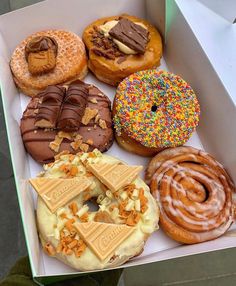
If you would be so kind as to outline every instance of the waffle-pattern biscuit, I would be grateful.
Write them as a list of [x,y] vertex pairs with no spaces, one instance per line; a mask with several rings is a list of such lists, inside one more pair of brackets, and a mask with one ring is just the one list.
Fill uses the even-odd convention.
[[51,49],[50,49],[46,51],[41,51],[37,53],[30,53],[28,59],[28,67],[31,74],[35,75],[39,75],[49,71],[53,70],[56,65],[56,59],[54,51]]
[[[23,93],[32,97],[45,89],[49,85],[69,83],[75,80],[84,78],[87,73],[87,63],[85,47],[79,36],[71,32],[62,30],[48,30],[38,32],[28,37],[21,43],[18,46],[14,51],[11,60],[10,65],[15,83]],[[56,58],[56,66],[52,71],[44,74],[36,75],[32,75],[29,70],[27,61],[25,55],[25,47],[28,42],[38,36],[45,36],[53,38],[57,42],[58,48],[58,52]]]

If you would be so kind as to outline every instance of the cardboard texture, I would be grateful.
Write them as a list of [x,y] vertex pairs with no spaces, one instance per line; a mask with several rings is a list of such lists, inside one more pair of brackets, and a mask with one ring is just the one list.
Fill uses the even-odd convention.
[[233,23],[236,18],[235,10],[236,8],[236,2],[233,0],[221,1],[223,0],[197,0],[213,11],[231,23]]
[[[200,101],[202,111],[198,133],[194,133],[187,145],[206,150],[211,153],[227,167],[232,176],[236,179],[236,175],[234,171],[236,168],[234,144],[236,137],[236,130],[231,132],[229,127],[231,122],[236,121],[236,112],[229,96],[186,20],[177,1],[166,1],[170,5],[172,17],[166,21],[165,16],[165,6],[163,0],[118,0],[114,1],[106,0],[89,0],[83,1],[71,0],[67,1],[61,0],[50,0],[4,15],[0,17],[0,81],[11,154],[22,218],[33,275],[37,281],[43,282],[45,278],[55,276],[78,275],[82,273],[76,271],[57,260],[48,256],[43,253],[37,234],[35,218],[35,206],[37,195],[29,186],[25,180],[34,177],[42,170],[42,166],[35,162],[25,151],[21,139],[19,125],[23,111],[30,99],[26,96],[18,92],[13,82],[9,66],[9,62],[11,54],[18,43],[31,33],[48,28],[58,28],[72,31],[81,36],[84,28],[95,19],[105,16],[126,13],[149,19],[153,23],[159,28],[163,36],[166,34],[165,56],[162,60],[160,68],[167,69],[166,62],[168,63],[169,70],[179,74],[189,82],[196,92]],[[144,253],[120,267],[128,267],[198,253],[236,246],[236,241],[234,237],[224,237],[209,242],[191,246],[182,246],[169,238],[159,229],[150,237],[145,246]],[[133,165],[147,165],[149,159],[129,153],[120,148],[115,143],[107,153],[117,157]],[[94,84],[113,100],[115,89],[98,81],[90,73],[84,81]],[[221,117],[219,112],[222,108],[227,111],[227,117]]]

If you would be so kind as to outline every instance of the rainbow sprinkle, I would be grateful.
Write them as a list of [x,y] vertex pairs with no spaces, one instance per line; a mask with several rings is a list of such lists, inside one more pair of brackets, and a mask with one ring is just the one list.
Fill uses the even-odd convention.
[[147,147],[175,147],[184,144],[189,138],[195,129],[199,122],[200,108],[196,95],[192,89],[181,77],[162,70],[149,70],[135,73],[124,79],[118,86],[115,99],[116,103],[116,114],[113,119],[116,131],[119,136],[123,131],[136,141]]

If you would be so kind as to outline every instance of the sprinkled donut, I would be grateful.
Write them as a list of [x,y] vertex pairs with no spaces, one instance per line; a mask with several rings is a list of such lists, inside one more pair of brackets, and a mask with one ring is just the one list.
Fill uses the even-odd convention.
[[[148,186],[137,176],[130,182],[124,186],[113,192],[94,175],[91,170],[91,166],[98,164],[106,167],[115,166],[127,168],[136,168],[124,164],[116,158],[100,153],[97,149],[92,152],[74,155],[65,152],[57,156],[55,162],[44,166],[45,171],[39,178],[33,179],[35,180],[43,178],[47,180],[43,190],[44,194],[38,197],[37,208],[37,220],[39,233],[44,250],[48,255],[53,256],[76,269],[83,270],[91,270],[115,267],[124,263],[131,258],[140,254],[148,237],[157,229],[159,217],[159,210],[156,202],[151,194]],[[75,179],[80,182],[85,180],[89,182],[89,187],[84,189],[72,199],[71,199],[52,212],[44,200],[45,199],[52,203],[54,198],[62,195],[62,201],[67,194],[60,194],[67,189],[65,187],[57,196],[58,186],[53,195],[49,193],[45,194],[45,190],[48,185],[49,180],[61,178],[65,184],[66,179],[72,180]],[[92,200],[98,207],[98,211],[92,211],[87,201]],[[125,173],[123,181],[129,176]],[[81,227],[83,232],[87,232],[87,236],[81,232]],[[70,192],[74,192],[74,186]]]
[[165,148],[183,145],[190,137],[195,130],[199,122],[200,108],[196,95],[192,89],[180,76],[161,70],[148,70],[135,73],[123,80],[118,86],[114,102],[113,113],[113,119],[116,132],[116,138],[119,144],[130,152],[145,156],[150,156]]

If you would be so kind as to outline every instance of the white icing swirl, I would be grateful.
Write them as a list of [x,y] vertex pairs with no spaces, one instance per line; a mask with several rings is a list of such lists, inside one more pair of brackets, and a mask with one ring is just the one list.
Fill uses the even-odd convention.
[[148,168],[147,173],[149,177],[152,171],[151,188],[152,191],[160,203],[161,207],[161,221],[168,234],[179,241],[186,243],[196,243],[216,238],[226,232],[234,219],[234,210],[232,196],[235,188],[230,178],[221,165],[205,152],[189,147],[181,147],[163,151],[153,159]]

